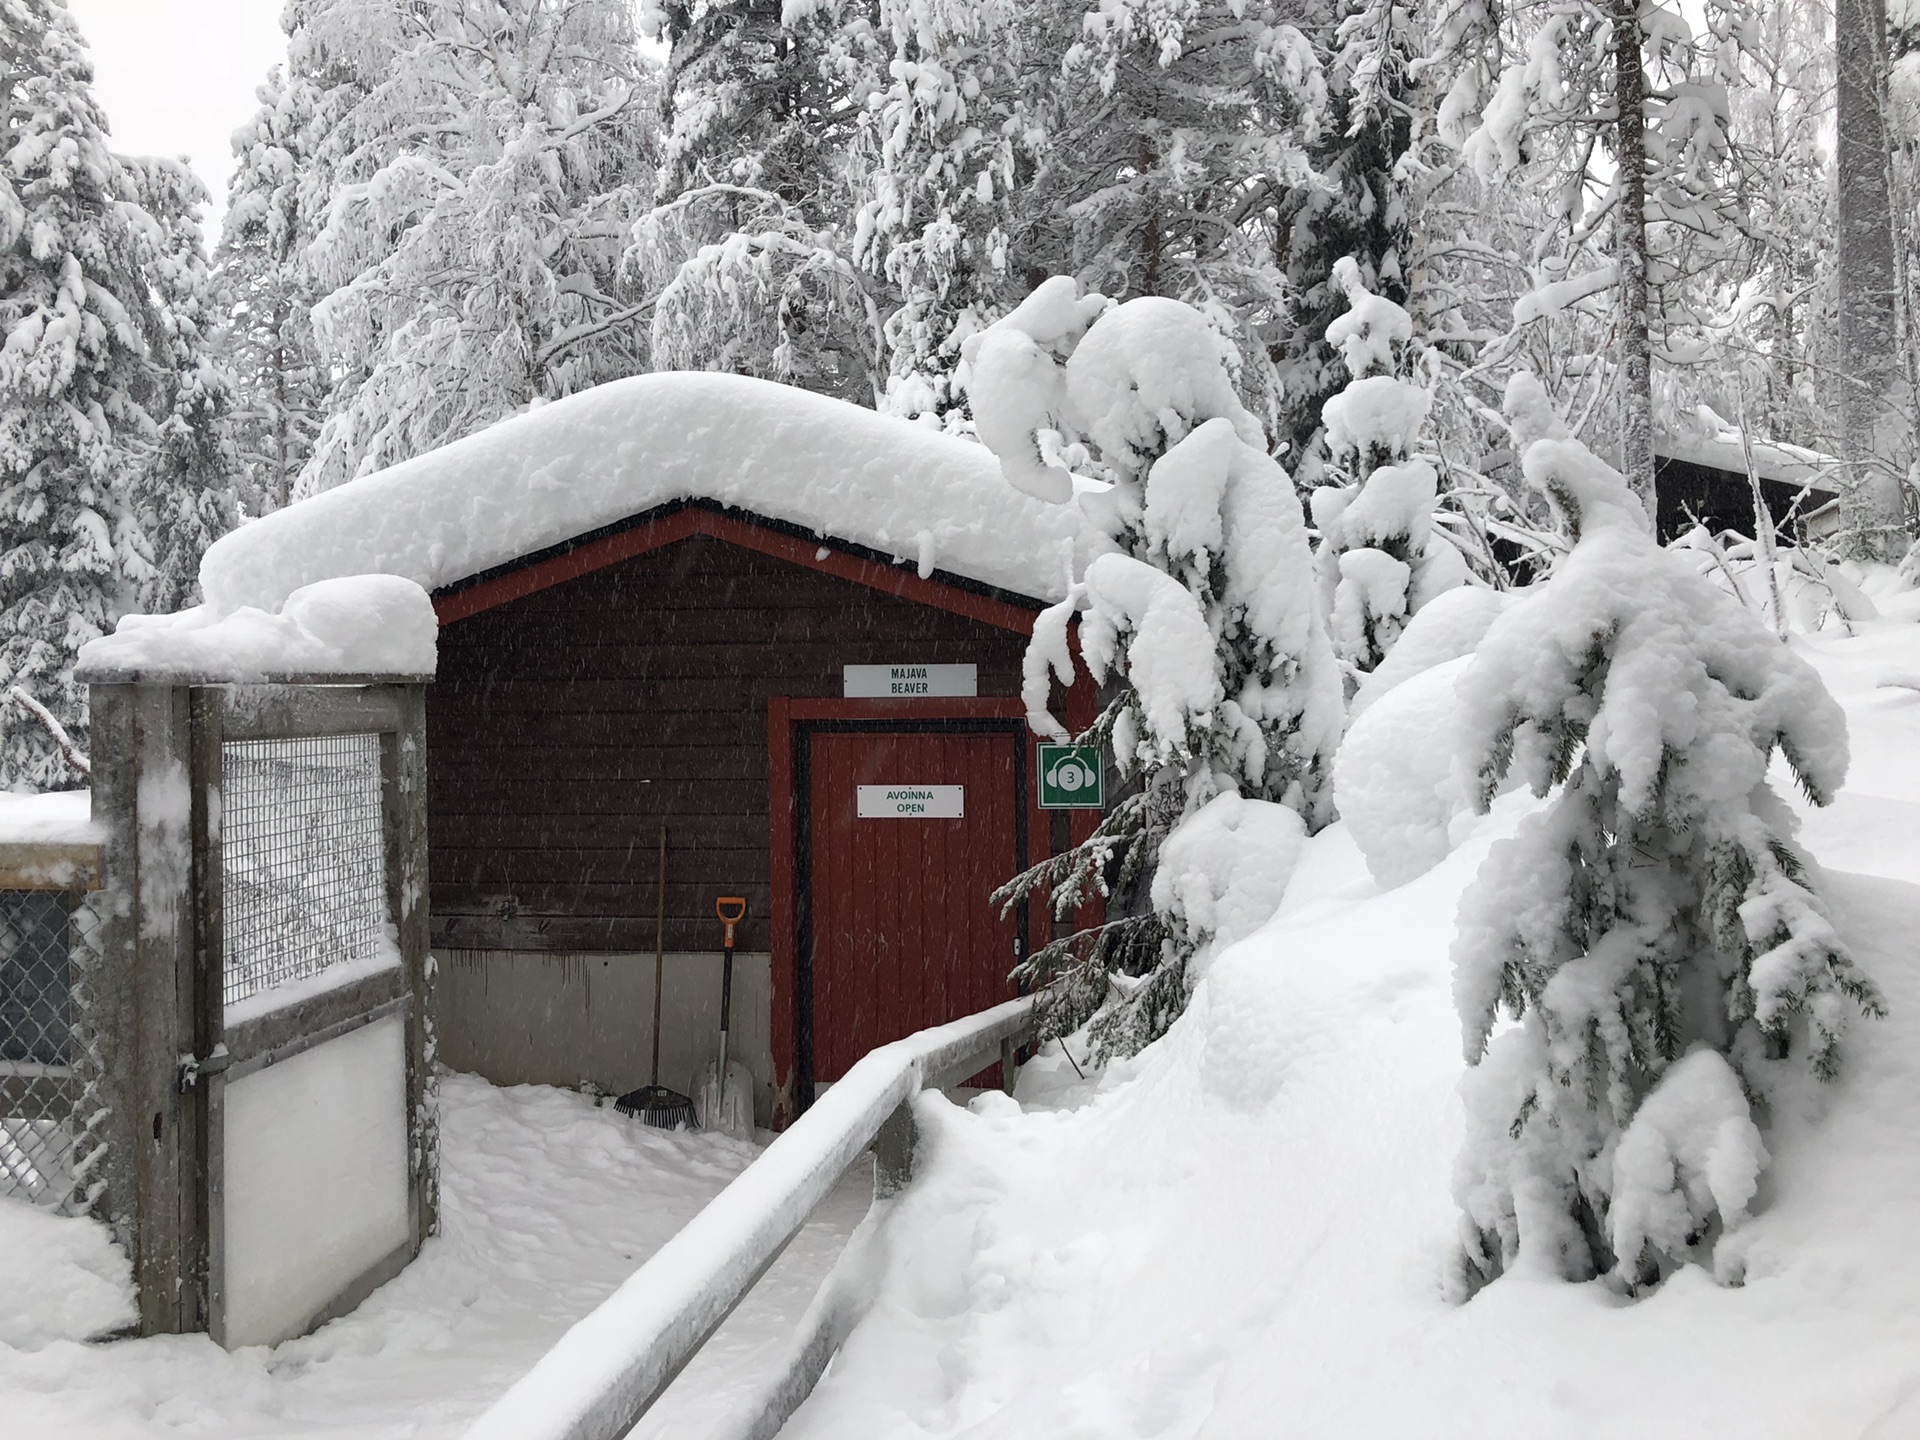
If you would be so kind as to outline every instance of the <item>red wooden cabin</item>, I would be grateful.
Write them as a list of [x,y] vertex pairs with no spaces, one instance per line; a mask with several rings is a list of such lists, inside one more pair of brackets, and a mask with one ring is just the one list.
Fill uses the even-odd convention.
[[[500,1082],[591,1083],[617,1094],[650,1079],[660,827],[667,828],[661,1081],[689,1092],[716,1047],[720,894],[746,896],[731,1045],[760,1081],[761,1120],[784,1120],[873,1045],[975,1011],[1012,993],[1006,975],[1027,946],[1050,938],[1045,914],[997,915],[990,891],[1094,822],[1092,812],[1040,811],[1020,689],[1022,657],[1036,611],[1063,591],[1078,518],[1015,492],[985,449],[822,397],[732,375],[658,374],[606,384],[259,519],[215,544],[201,569],[210,607],[276,609],[296,587],[333,576],[384,572],[413,578],[433,593],[440,622],[438,678],[427,695],[431,894],[442,1059]],[[859,667],[935,666],[926,695],[898,697]],[[1093,688],[1084,676],[1054,707],[1072,725],[1091,720]],[[903,786],[938,798],[924,806],[862,802]]]
[[[1022,653],[1040,602],[944,572],[925,577],[857,545],[695,502],[680,502],[439,591],[440,671],[428,704],[433,943],[449,955],[446,1056],[504,1080],[593,1081],[612,1091],[643,1082],[644,1046],[595,1045],[609,1017],[586,1016],[584,1045],[566,1037],[577,1003],[593,1009],[593,966],[627,973],[601,982],[635,1042],[648,1026],[660,824],[668,826],[665,949],[681,958],[717,950],[716,895],[738,892],[750,903],[740,948],[769,955],[767,1034],[735,1036],[770,1061],[767,1118],[781,1123],[873,1046],[992,1005],[1014,993],[1005,977],[1028,946],[1050,937],[1045,909],[1002,917],[987,894],[1022,868],[1090,830],[1088,812],[1040,811],[1020,687]],[[583,1003],[519,994],[508,1015],[457,993],[495,965],[490,954],[563,956],[587,978]],[[666,994],[670,1084],[710,1049],[712,966],[679,964]],[[848,698],[847,665],[973,665],[977,695],[923,698]],[[861,786],[961,786],[959,818],[859,814]],[[1094,693],[1085,678],[1062,699],[1069,724],[1090,723]],[[584,1049],[607,1070],[575,1077]],[[461,1033],[506,1024],[517,1040]]]

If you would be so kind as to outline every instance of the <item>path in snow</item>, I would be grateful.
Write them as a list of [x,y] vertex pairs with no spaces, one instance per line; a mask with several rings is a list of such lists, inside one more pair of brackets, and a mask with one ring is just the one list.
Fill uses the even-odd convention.
[[[415,1263],[350,1316],[279,1348],[224,1353],[202,1335],[88,1346],[59,1338],[58,1317],[0,1330],[0,1434],[98,1440],[168,1437],[449,1437],[456,1436],[574,1322],[596,1305],[758,1154],[755,1147],[720,1136],[656,1132],[570,1092],[539,1087],[496,1088],[470,1076],[450,1076],[443,1084],[443,1227]],[[782,1350],[808,1300],[869,1204],[870,1178],[857,1166],[639,1429],[640,1440],[702,1434]],[[84,1282],[90,1294],[101,1286],[77,1269],[78,1245],[53,1246],[18,1202],[0,1201],[0,1247],[16,1251],[32,1223],[35,1244],[70,1272],[35,1276],[55,1291]],[[0,1291],[0,1316],[17,1303]]]

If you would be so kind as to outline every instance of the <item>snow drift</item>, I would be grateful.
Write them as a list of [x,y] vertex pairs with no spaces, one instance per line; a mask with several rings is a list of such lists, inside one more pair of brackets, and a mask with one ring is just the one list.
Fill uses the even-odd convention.
[[[62,1340],[84,1340],[130,1326],[138,1320],[130,1264],[105,1227],[90,1219],[59,1217],[19,1199],[0,1199],[0,1346],[33,1351]],[[5,1401],[0,1399],[0,1417],[8,1413]]]
[[[870,1314],[786,1433],[798,1440],[861,1435],[952,1437],[1018,1433],[1244,1440],[1248,1437],[1732,1436],[1905,1435],[1920,1425],[1920,1261],[1909,1242],[1920,1168],[1920,972],[1904,939],[1920,921],[1920,888],[1836,876],[1846,938],[1886,983],[1895,1018],[1862,1033],[1848,1074],[1831,1086],[1791,1085],[1777,1097],[1767,1195],[1738,1236],[1745,1286],[1727,1289],[1693,1266],[1632,1307],[1605,1290],[1515,1271],[1463,1306],[1443,1299],[1442,1276],[1456,1221],[1447,1186],[1459,1137],[1457,1021],[1448,996],[1447,913],[1491,841],[1533,803],[1511,795],[1468,843],[1426,876],[1387,894],[1370,893],[1339,826],[1310,842],[1301,872],[1342,898],[1316,899],[1219,959],[1171,1035],[1076,1110],[1022,1112],[998,1096],[961,1111],[934,1094],[919,1103],[926,1166],[877,1236],[890,1260]],[[1706,1136],[1702,1170],[1749,1141]]]

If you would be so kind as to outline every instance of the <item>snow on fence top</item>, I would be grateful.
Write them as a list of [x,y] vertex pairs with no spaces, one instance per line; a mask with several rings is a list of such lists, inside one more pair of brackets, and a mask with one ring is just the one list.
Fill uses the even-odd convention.
[[436,668],[437,619],[426,591],[412,580],[388,574],[363,574],[313,582],[286,594],[276,613],[245,604],[225,613],[208,603],[172,615],[124,615],[114,633],[91,640],[79,651],[76,677],[84,681],[147,679],[249,681],[280,677],[342,675],[431,676]]
[[39,794],[0,792],[0,845],[63,845],[96,843],[104,837],[91,820],[91,796],[87,789]]
[[986,448],[835,400],[766,381],[713,373],[661,373],[607,383],[263,517],[216,541],[202,561],[201,585],[210,607],[222,616],[247,605],[271,612],[301,586],[336,577],[375,573],[403,576],[431,591],[676,500],[712,501],[914,561],[923,577],[937,568],[1037,599],[1058,600],[1068,584],[1069,548],[1081,530],[1077,512],[1013,492]]

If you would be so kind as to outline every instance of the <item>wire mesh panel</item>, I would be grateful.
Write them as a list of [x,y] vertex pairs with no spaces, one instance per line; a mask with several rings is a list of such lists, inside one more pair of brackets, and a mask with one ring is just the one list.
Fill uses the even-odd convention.
[[63,892],[34,890],[0,890],[0,1196],[12,1196],[48,1206],[66,1207],[74,1190],[75,1137],[72,1122],[77,1085],[72,1068],[74,979],[70,947],[71,898]]
[[221,827],[223,902],[223,999],[227,1004],[349,964],[372,961],[388,948],[379,735],[363,733],[320,737],[224,742]]

